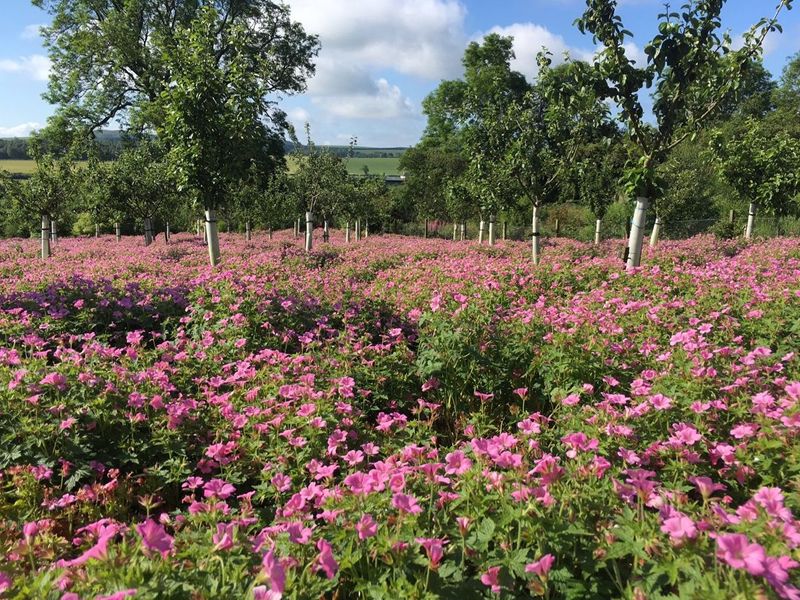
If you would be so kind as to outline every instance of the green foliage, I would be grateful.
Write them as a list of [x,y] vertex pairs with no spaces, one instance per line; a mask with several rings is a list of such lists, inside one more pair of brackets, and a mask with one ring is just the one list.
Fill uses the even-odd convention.
[[761,122],[750,117],[743,120],[726,136],[719,132],[713,138],[711,146],[719,165],[721,175],[741,196],[771,214],[782,216],[795,212],[798,208],[796,200],[800,189],[800,140],[783,131],[775,132]]

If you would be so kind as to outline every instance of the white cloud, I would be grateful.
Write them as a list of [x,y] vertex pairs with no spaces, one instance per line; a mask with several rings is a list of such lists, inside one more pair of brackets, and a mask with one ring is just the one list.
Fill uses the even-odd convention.
[[538,67],[536,63],[536,55],[545,47],[551,54],[555,64],[561,63],[565,54],[576,60],[591,60],[593,56],[593,51],[570,47],[563,37],[550,31],[541,25],[530,23],[516,23],[509,26],[501,27],[497,26],[479,36],[479,40],[489,34],[493,33],[514,38],[513,47],[515,58],[511,64],[511,68],[522,73],[530,80],[535,79],[538,73]]
[[36,122],[30,122],[8,127],[0,126],[0,138],[23,137],[27,137],[31,132],[42,128],[43,124]]
[[15,59],[0,59],[0,72],[19,73],[38,81],[48,81],[51,63],[46,56],[35,54]]
[[357,64],[367,68],[394,69],[400,73],[435,80],[456,75],[460,72],[460,61],[466,39],[463,31],[466,9],[458,0],[328,0],[323,3],[316,0],[288,0],[293,18],[301,22],[309,33],[319,34],[322,47],[321,56],[343,65]]
[[322,107],[330,114],[338,117],[356,119],[393,119],[416,116],[416,110],[410,99],[403,95],[399,87],[391,84],[383,77],[372,82],[371,89],[358,92],[353,92],[343,95],[327,95],[323,97],[313,97],[311,102]]
[[33,40],[39,38],[41,34],[40,29],[46,25],[43,24],[32,24],[25,27],[21,33],[19,38],[26,40]]

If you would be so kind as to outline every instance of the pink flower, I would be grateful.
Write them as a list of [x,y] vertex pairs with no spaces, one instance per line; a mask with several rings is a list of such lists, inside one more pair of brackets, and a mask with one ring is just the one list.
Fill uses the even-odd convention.
[[273,550],[269,550],[265,555],[262,561],[262,567],[263,571],[269,580],[269,591],[265,585],[261,597],[264,600],[280,600],[285,589],[285,571],[280,562],[274,554]]
[[223,550],[228,550],[234,546],[236,525],[232,523],[218,523],[216,532],[212,537],[212,541],[215,545],[214,549],[218,551]]
[[103,559],[107,556],[108,542],[120,532],[120,526],[113,524],[107,524],[100,520],[94,530],[97,537],[96,544],[76,558],[71,560],[60,560],[56,562],[56,567],[61,568],[66,568],[83,565],[88,561],[94,559],[99,560]]
[[425,550],[430,563],[430,568],[434,570],[438,569],[444,554],[443,548],[448,542],[444,539],[419,537],[415,539]]
[[571,394],[562,399],[562,404],[568,406],[572,406],[577,405],[580,401],[580,396],[577,394]]
[[459,528],[459,531],[462,536],[465,536],[468,530],[471,523],[471,519],[467,517],[462,516],[455,519]]
[[96,596],[95,600],[123,600],[126,598],[135,596],[137,592],[137,589],[126,589],[113,593],[109,595],[102,595]]
[[660,528],[662,532],[669,534],[670,538],[673,542],[680,542],[685,538],[690,539],[694,539],[698,533],[694,522],[689,517],[678,511],[673,510],[670,516],[664,520]]
[[361,541],[375,536],[377,533],[378,526],[371,514],[364,514],[356,525],[356,530]]
[[485,573],[481,575],[480,581],[485,585],[489,587],[493,593],[499,594],[501,590],[501,584],[500,586],[499,576],[501,568],[496,566],[497,567],[490,567]]
[[734,569],[744,569],[753,576],[761,576],[765,571],[766,554],[763,547],[756,543],[750,543],[747,537],[742,534],[728,534],[717,537],[717,557]]
[[395,493],[392,498],[392,502],[393,506],[402,512],[412,514],[418,514],[422,512],[422,509],[419,505],[417,500],[412,496],[400,493]]
[[61,422],[59,426],[59,430],[62,431],[68,430],[77,422],[75,418],[71,417],[67,419],[66,419]]
[[155,551],[165,558],[173,551],[173,546],[174,538],[167,534],[163,526],[150,519],[136,527],[138,533],[142,540],[142,543],[146,551]]
[[27,542],[29,541],[37,535],[39,531],[39,526],[38,522],[33,521],[24,524],[23,529],[23,535]]
[[67,380],[65,376],[59,373],[55,372],[51,372],[44,377],[39,381],[40,385],[49,385],[54,387],[60,391],[66,390],[67,386]]
[[433,390],[438,389],[440,384],[439,380],[435,377],[431,377],[422,384],[421,388],[422,392],[426,392],[433,389]]
[[333,555],[330,543],[323,539],[320,539],[317,543],[317,548],[320,552],[315,561],[317,564],[319,569],[323,571],[328,579],[333,579],[338,571],[338,564]]
[[714,483],[709,477],[701,476],[696,477],[691,477],[687,480],[695,485],[704,499],[708,499],[715,491],[723,491],[726,489],[726,485]]
[[445,456],[446,467],[445,472],[449,474],[461,475],[470,469],[473,463],[462,451],[456,451],[450,453]]
[[204,496],[207,498],[218,498],[224,500],[234,494],[236,490],[234,486],[220,479],[212,479],[204,485]]
[[0,572],[0,593],[3,593],[11,588],[13,582],[9,576],[5,572]]
[[530,573],[534,573],[543,578],[547,576],[555,561],[555,557],[550,554],[546,554],[537,561],[526,565],[525,572]]

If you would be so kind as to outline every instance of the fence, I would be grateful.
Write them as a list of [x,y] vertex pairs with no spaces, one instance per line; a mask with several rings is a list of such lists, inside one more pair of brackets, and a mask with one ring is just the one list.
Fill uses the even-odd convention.
[[[715,233],[725,237],[733,237],[744,236],[746,225],[746,217],[734,217],[734,219],[706,219],[662,220],[659,238],[666,240],[684,240],[700,234]],[[585,242],[594,241],[595,223],[563,221],[556,219],[541,222],[540,227],[541,236],[548,238],[567,238]],[[786,236],[800,236],[800,217],[780,217],[756,216],[753,235],[756,239]],[[414,237],[423,237],[443,239],[454,239],[454,226],[452,222],[430,220],[426,223],[416,222],[397,225],[391,232]],[[496,224],[496,236],[498,240],[529,241],[532,236],[531,224],[523,225],[499,220]],[[603,221],[601,225],[601,239],[626,239],[628,234],[628,228],[624,223],[617,221]],[[477,240],[479,235],[479,223],[475,221],[467,221],[465,230],[464,240]],[[656,218],[652,215],[647,224],[648,236],[652,229]],[[461,239],[461,224],[456,224],[455,237]],[[488,235],[488,222],[485,234]]]

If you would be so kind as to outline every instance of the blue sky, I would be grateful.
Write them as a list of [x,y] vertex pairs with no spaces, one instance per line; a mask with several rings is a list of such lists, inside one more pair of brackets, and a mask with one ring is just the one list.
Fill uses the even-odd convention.
[[[590,38],[581,36],[572,24],[585,7],[584,0],[317,0],[287,0],[296,19],[301,21],[309,32],[319,34],[322,44],[317,73],[305,95],[281,99],[281,105],[301,132],[304,122],[311,123],[312,135],[317,143],[344,144],[354,135],[362,146],[409,146],[417,142],[426,122],[421,112],[421,100],[443,80],[460,76],[460,61],[465,45],[492,31],[515,36],[516,68],[530,77],[535,77],[534,56],[543,44],[558,56],[565,51],[578,58],[591,56],[594,47]],[[47,22],[47,15],[31,6],[29,0],[4,0],[4,17],[0,24],[0,137],[25,134],[45,123],[53,108],[40,98],[46,86],[49,64],[37,34],[37,25]],[[629,48],[631,57],[641,56],[641,50],[652,33],[663,4],[657,0],[620,0],[620,10],[626,25],[635,35]],[[766,43],[765,64],[778,77],[788,57],[800,51],[800,10],[783,14],[784,34],[771,36]],[[724,13],[724,25],[735,39],[761,16],[772,13],[773,0],[728,0]]]

